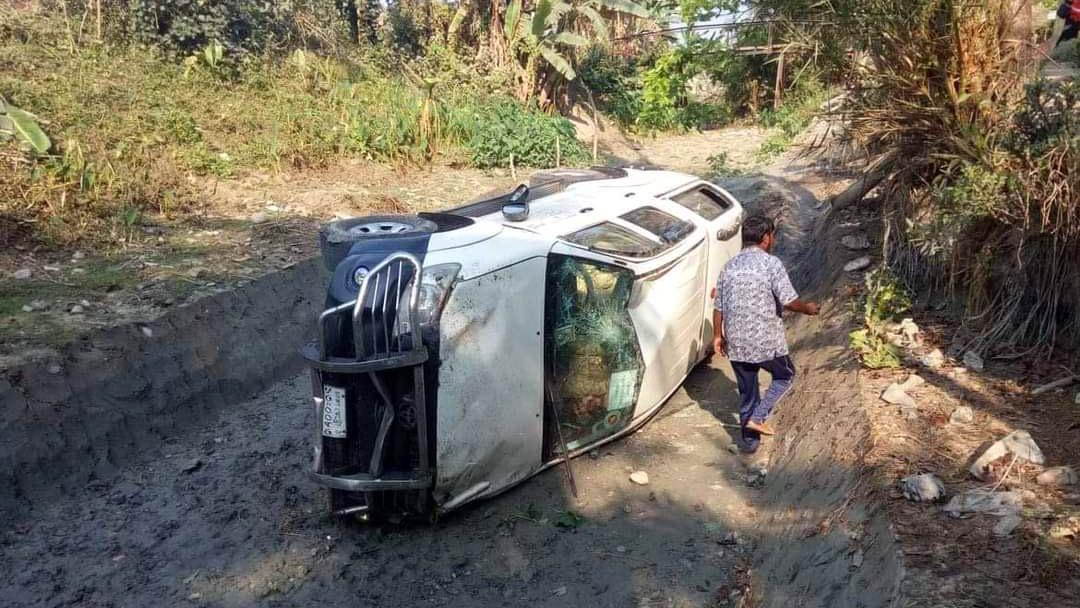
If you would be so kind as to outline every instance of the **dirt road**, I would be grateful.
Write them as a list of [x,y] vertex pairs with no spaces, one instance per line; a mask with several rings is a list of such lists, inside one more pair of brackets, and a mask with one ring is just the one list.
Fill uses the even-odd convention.
[[[519,605],[570,606],[701,606],[729,596],[736,563],[745,552],[755,490],[748,486],[745,464],[727,451],[734,387],[725,373],[704,364],[654,421],[637,434],[573,463],[580,496],[572,499],[561,469],[551,470],[504,495],[456,513],[433,526],[380,527],[327,519],[320,492],[304,478],[309,459],[310,408],[307,375],[287,379],[164,446],[152,461],[126,469],[117,479],[95,484],[5,529],[0,540],[0,594],[6,606],[286,606],[290,605],[487,606]],[[635,469],[649,472],[649,486],[634,486],[627,477]]]

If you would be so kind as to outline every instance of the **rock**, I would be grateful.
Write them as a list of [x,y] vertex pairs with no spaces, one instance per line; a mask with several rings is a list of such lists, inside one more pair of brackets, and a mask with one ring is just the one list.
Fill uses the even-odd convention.
[[1000,519],[993,529],[993,535],[1000,537],[1004,537],[1008,536],[1018,527],[1024,522],[1021,517],[1017,515],[1006,515]]
[[74,268],[70,271],[74,274],[83,274],[87,271],[83,268]]
[[907,394],[899,383],[893,383],[882,393],[881,398],[888,403],[895,405],[907,406],[912,407],[917,407],[917,403]]
[[630,480],[634,483],[638,485],[645,486],[649,484],[649,477],[647,473],[643,471],[636,471],[629,476]]
[[851,261],[844,266],[844,271],[849,272],[855,272],[864,270],[872,264],[871,259],[867,256],[862,256]]
[[552,594],[557,597],[561,597],[566,595],[568,590],[565,585],[557,588],[553,590]]
[[145,337],[149,338],[153,336],[153,331],[150,327],[146,326],[142,326],[141,328],[141,332]]
[[850,235],[844,236],[841,240],[841,244],[849,250],[864,250],[869,249],[870,245],[868,238],[864,235]]
[[30,306],[35,310],[43,310],[48,308],[48,302],[44,300],[35,300],[30,303]]
[[1013,491],[997,492],[981,489],[975,489],[956,496],[943,509],[952,516],[958,518],[966,514],[983,513],[1002,517],[1010,515],[1019,515],[1023,505],[1023,498],[1020,492]]
[[84,299],[80,301],[80,304],[85,308],[89,308],[92,304],[87,300]]
[[251,221],[254,223],[262,223],[267,221],[268,217],[267,213],[261,211],[254,213],[251,217]]
[[925,384],[925,380],[916,374],[911,374],[899,387],[906,392],[919,387]]
[[973,422],[974,418],[974,414],[972,408],[967,406],[960,406],[953,411],[950,417],[950,424],[958,425],[963,424],[969,424]]
[[852,556],[852,566],[855,568],[860,568],[864,561],[864,553],[861,549],[857,549]]
[[1047,469],[1038,475],[1036,480],[1039,485],[1062,487],[1076,485],[1080,482],[1080,477],[1072,467],[1066,466],[1060,466]]
[[73,314],[80,314],[84,313],[85,310],[83,306],[79,305],[75,305],[70,309],[70,313]]
[[913,319],[909,318],[905,318],[900,325],[900,332],[908,342],[910,344],[916,345],[921,343],[920,334],[920,329]]
[[24,305],[23,307],[22,305],[22,311],[28,313],[33,312],[34,310],[33,306],[28,305]]
[[1049,534],[1051,538],[1066,538],[1070,537],[1075,538],[1080,530],[1080,516],[1073,515],[1058,522],[1051,527]]
[[61,373],[62,369],[60,365],[56,363],[51,363],[47,368],[48,373],[53,375],[57,375]]
[[919,415],[919,410],[917,405],[901,405],[900,408],[900,414],[904,419],[914,421],[918,419]]
[[1045,457],[1038,446],[1027,431],[1017,430],[990,446],[972,465],[969,469],[974,476],[980,479],[985,479],[987,469],[991,463],[1005,456],[1011,455],[1024,460],[1040,465],[1045,463]]
[[190,473],[195,471],[201,468],[203,464],[201,459],[196,458],[189,461],[185,464],[181,470],[181,472],[186,473]]
[[624,546],[620,545],[615,548],[616,553],[626,553],[628,549]]
[[14,279],[19,280],[26,280],[31,278],[32,274],[31,269],[27,268],[16,270],[13,274]]
[[1074,403],[1078,405],[1080,405],[1080,392],[1078,392],[1075,397],[1074,399]]
[[281,211],[280,207],[274,204],[269,204],[266,208],[269,212],[273,213],[277,213]]
[[927,473],[925,474],[912,475],[902,479],[900,485],[901,489],[906,499],[916,502],[931,502],[939,500],[945,496],[945,487],[942,481],[936,475]]
[[61,270],[60,267],[48,265],[43,267],[43,271],[44,270],[48,272],[58,272]]
[[963,361],[965,366],[977,372],[983,371],[984,367],[984,361],[978,354],[973,351],[968,351],[964,354]]
[[77,251],[73,253],[72,259],[76,260],[80,260],[84,258],[85,258],[85,254],[81,251]]

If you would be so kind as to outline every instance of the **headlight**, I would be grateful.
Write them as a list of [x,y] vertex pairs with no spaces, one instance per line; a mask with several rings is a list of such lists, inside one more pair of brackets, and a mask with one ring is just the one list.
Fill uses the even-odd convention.
[[[451,263],[430,266],[423,268],[418,296],[417,315],[417,322],[421,328],[438,327],[440,317],[453,284],[461,268],[461,264]],[[399,331],[403,333],[408,332],[406,315],[400,315]],[[407,297],[411,292],[413,284],[411,280],[403,292],[403,296]]]
[[353,272],[352,279],[358,289],[362,286],[365,279],[369,272],[369,269],[363,266],[361,266],[356,268]]

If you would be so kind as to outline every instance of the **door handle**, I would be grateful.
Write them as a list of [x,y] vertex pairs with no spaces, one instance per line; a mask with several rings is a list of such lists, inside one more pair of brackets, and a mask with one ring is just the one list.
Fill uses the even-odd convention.
[[717,231],[716,237],[718,241],[723,241],[732,238],[738,234],[741,226],[738,224],[730,228],[722,229]]

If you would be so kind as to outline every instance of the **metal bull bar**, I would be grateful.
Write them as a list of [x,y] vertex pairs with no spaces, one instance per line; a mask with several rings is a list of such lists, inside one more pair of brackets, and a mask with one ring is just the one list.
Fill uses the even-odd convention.
[[[394,254],[373,268],[364,279],[356,299],[326,310],[319,316],[319,337],[317,354],[312,343],[303,353],[312,369],[312,382],[316,419],[313,469],[309,474],[318,485],[351,492],[362,492],[423,489],[431,487],[433,481],[429,461],[423,363],[428,359],[428,352],[422,342],[417,316],[422,266],[416,257],[404,252]],[[367,374],[382,406],[368,472],[344,475],[333,475],[326,472],[323,450],[324,415],[325,411],[323,373],[352,375]],[[407,367],[413,367],[415,426],[419,464],[412,473],[384,472],[386,442],[398,413],[392,394],[380,372]],[[353,357],[332,356],[328,351],[328,331],[339,331],[339,324],[329,322],[343,314],[349,314],[353,333]]]

